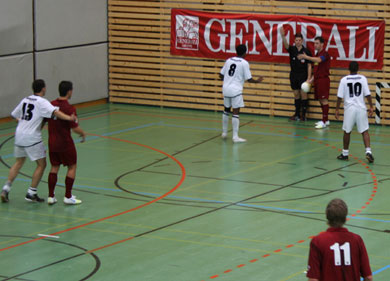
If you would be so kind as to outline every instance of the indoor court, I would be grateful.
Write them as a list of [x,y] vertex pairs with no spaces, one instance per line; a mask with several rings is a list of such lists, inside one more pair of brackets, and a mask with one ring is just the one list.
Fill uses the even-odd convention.
[[[390,152],[389,127],[371,125],[370,132],[375,163],[367,165],[361,137],[356,131],[352,135],[349,162],[335,159],[342,144],[341,122],[332,122],[330,127],[320,131],[313,128],[314,121],[290,122],[286,118],[241,114],[240,136],[249,139],[247,143],[233,144],[230,134],[227,140],[221,140],[221,112],[216,112],[114,104],[103,104],[78,109],[80,124],[88,134],[86,143],[77,143],[78,157],[78,170],[73,193],[83,201],[83,205],[67,206],[62,203],[64,174],[61,169],[56,194],[60,201],[54,205],[27,203],[24,197],[34,165],[27,161],[13,186],[8,204],[0,204],[1,217],[0,258],[1,280],[112,280],[185,281],[219,280],[296,281],[305,279],[310,238],[327,228],[324,211],[327,203],[337,197],[344,199],[349,207],[348,229],[362,236],[366,244],[375,281],[390,281],[390,213],[388,209],[390,166],[387,156]],[[13,136],[16,123],[12,121],[0,124],[1,159],[0,178],[4,181],[13,162]],[[48,168],[37,192],[46,199]],[[43,136],[47,143],[47,131]]]

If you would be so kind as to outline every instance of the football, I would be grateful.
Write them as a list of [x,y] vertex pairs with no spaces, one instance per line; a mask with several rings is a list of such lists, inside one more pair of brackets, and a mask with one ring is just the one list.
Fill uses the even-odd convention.
[[309,92],[311,88],[311,84],[307,82],[303,82],[305,83],[302,83],[301,87],[302,91],[305,91],[303,92],[307,93]]

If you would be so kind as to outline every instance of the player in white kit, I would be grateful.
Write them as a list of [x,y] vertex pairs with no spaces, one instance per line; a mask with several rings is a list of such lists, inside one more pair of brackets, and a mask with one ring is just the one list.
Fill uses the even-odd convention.
[[54,107],[49,101],[43,98],[46,91],[45,81],[38,79],[33,82],[32,86],[34,94],[24,98],[12,112],[11,114],[18,122],[15,134],[15,138],[14,155],[16,159],[15,164],[10,168],[8,179],[3,188],[0,196],[3,203],[9,202],[8,196],[13,182],[23,165],[27,156],[32,161],[36,162],[37,166],[33,174],[31,184],[27,192],[25,199],[31,202],[41,202],[45,201],[37,196],[37,187],[40,181],[46,166],[46,151],[42,139],[41,132],[44,118],[48,118],[57,117],[64,120],[75,121],[77,117],[67,115],[59,111],[58,107]]
[[340,160],[348,160],[350,138],[351,132],[356,122],[358,132],[362,134],[366,152],[366,158],[371,164],[374,160],[370,146],[370,137],[368,132],[369,124],[367,114],[367,110],[364,98],[366,97],[370,107],[369,110],[369,116],[371,117],[373,113],[373,109],[372,100],[366,76],[358,74],[359,66],[357,62],[353,61],[349,65],[350,74],[342,78],[339,85],[337,97],[338,97],[337,101],[335,114],[337,120],[339,117],[339,110],[342,98],[344,101],[344,113],[343,128],[344,132],[342,153],[337,158]]
[[223,83],[224,109],[222,121],[222,137],[224,140],[227,136],[230,110],[233,109],[232,121],[233,135],[233,142],[237,143],[240,142],[245,142],[246,140],[238,136],[239,126],[239,114],[240,108],[244,107],[243,95],[243,86],[245,81],[252,83],[259,83],[264,79],[260,77],[256,80],[253,79],[250,71],[249,64],[245,59],[247,49],[245,45],[238,45],[236,49],[237,56],[228,59],[225,63],[219,75]]

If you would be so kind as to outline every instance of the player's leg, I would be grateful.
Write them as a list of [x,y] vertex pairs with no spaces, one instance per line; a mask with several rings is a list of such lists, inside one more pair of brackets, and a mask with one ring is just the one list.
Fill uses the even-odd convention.
[[350,136],[355,123],[355,115],[356,113],[354,108],[348,108],[344,110],[344,115],[343,124],[342,128],[344,132],[343,139],[343,148],[342,152],[337,158],[337,159],[342,160],[348,160],[349,154],[349,152]]
[[52,164],[51,169],[48,176],[48,197],[47,201],[49,205],[52,205],[56,203],[57,201],[57,199],[55,197],[55,188],[57,183],[58,177],[58,172],[60,168],[60,165],[53,165],[52,156],[51,154],[50,156],[50,160]]
[[242,94],[241,96],[234,97],[232,101],[233,113],[232,120],[233,138],[233,142],[238,143],[242,142],[246,142],[246,139],[240,138],[238,135],[239,129],[239,125],[240,123],[239,118],[240,108],[245,106],[244,105]]
[[73,195],[72,194],[72,190],[76,174],[77,164],[73,164],[68,166],[68,169],[66,177],[65,182],[66,191],[64,201],[65,204],[74,205],[82,203],[82,201],[78,199]]
[[291,120],[299,120],[300,118],[301,107],[301,103],[300,90],[296,89],[294,91],[293,89],[294,97],[294,101],[295,111],[294,115],[289,119]]
[[44,202],[44,199],[40,198],[37,194],[37,187],[42,177],[47,164],[46,163],[46,150],[44,145],[42,142],[38,144],[31,147],[26,148],[26,152],[29,156],[30,160],[36,163],[36,168],[32,176],[32,179],[30,187],[28,189],[25,199],[30,202]]
[[222,115],[222,133],[221,137],[224,139],[227,137],[228,129],[229,118],[231,105],[230,98],[225,97],[224,100],[224,111]]
[[317,79],[315,82],[315,94],[320,103],[322,111],[322,120],[318,122],[317,122],[315,127],[319,129],[324,128],[330,124],[328,119],[329,109],[329,102],[328,104],[330,85],[330,79],[328,78],[320,78],[322,79]]
[[301,121],[306,121],[306,115],[308,107],[308,97],[307,93],[301,90],[300,89],[301,106],[302,111],[301,114]]
[[365,148],[366,158],[370,163],[374,163],[374,157],[373,157],[370,145],[370,136],[368,131],[369,129],[369,124],[366,110],[364,109],[358,109],[357,112],[357,126],[358,132],[362,134],[364,144]]
[[17,157],[15,162],[12,167],[11,167],[9,172],[8,179],[4,185],[2,189],[1,196],[1,200],[4,204],[5,203],[9,201],[9,192],[10,192],[13,181],[14,181],[23,165],[24,165],[26,157]]

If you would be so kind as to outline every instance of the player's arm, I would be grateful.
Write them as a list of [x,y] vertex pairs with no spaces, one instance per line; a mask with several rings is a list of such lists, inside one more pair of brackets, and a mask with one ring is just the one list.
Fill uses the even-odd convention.
[[72,131],[77,134],[82,138],[81,142],[85,142],[86,134],[83,129],[79,126],[78,126],[74,128],[72,128]]
[[370,276],[364,277],[363,280],[366,281],[373,281],[373,278],[371,274]]
[[68,115],[59,110],[55,110],[53,113],[53,115],[60,119],[67,121],[76,121],[77,119],[77,118],[74,114],[70,115]]
[[248,79],[247,81],[250,83],[261,83],[263,81],[263,77],[260,76],[257,80],[252,78]]
[[335,116],[338,121],[339,118],[339,111],[342,99],[343,98],[339,98],[338,96],[337,100],[335,112]]
[[220,73],[219,74],[220,81],[221,79],[223,82],[224,78],[224,75]]
[[317,279],[309,278],[308,281],[319,281],[319,279]]
[[369,116],[372,117],[374,110],[372,102],[372,98],[369,94],[369,96],[366,96],[369,106]]
[[312,75],[312,64],[310,63],[308,63],[308,67],[307,71],[308,69],[308,74],[306,82],[307,82],[311,84],[313,81],[314,76],[313,78]]
[[321,62],[326,60],[327,59],[323,56],[318,57],[314,57],[310,56],[305,53],[301,54],[297,56],[299,60],[303,59],[308,60],[315,63],[321,63]]
[[279,29],[279,31],[281,35],[285,49],[289,49],[289,43],[288,43],[286,38],[285,33],[283,26],[282,25]]

